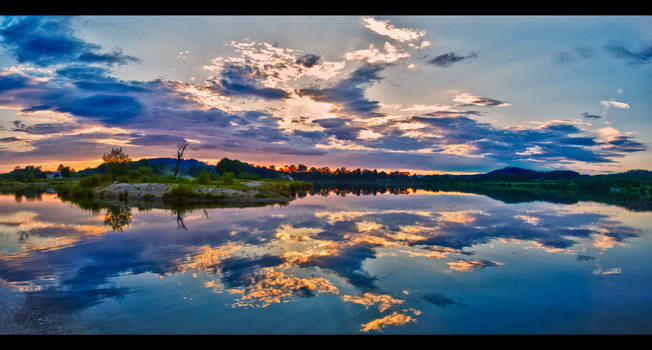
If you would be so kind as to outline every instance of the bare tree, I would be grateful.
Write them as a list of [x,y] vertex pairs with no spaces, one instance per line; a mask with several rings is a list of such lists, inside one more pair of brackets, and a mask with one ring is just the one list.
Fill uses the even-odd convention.
[[177,159],[176,166],[174,170],[174,176],[176,177],[179,171],[180,163],[183,157],[183,154],[189,144],[190,143],[184,142],[181,142],[177,143]]

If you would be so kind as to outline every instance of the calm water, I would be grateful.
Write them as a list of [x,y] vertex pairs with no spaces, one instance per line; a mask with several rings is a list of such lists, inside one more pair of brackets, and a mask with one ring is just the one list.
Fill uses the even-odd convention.
[[283,206],[202,209],[180,213],[159,209],[116,208],[88,211],[48,193],[36,200],[0,195],[0,333],[455,333],[652,333],[652,212],[635,212],[616,206],[596,203],[556,204],[541,202],[508,204],[480,195],[418,191],[402,194],[305,196]]

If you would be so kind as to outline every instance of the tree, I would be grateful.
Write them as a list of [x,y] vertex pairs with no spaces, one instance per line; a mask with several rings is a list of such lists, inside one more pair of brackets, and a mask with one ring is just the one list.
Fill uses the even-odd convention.
[[176,165],[174,171],[174,176],[176,177],[179,171],[180,163],[183,157],[183,153],[184,153],[189,143],[185,142],[181,142],[177,143],[177,160]]
[[227,158],[224,158],[216,164],[215,171],[220,174],[223,175],[228,172],[232,172],[236,177],[242,173],[247,171],[247,168],[245,164],[237,160],[231,160]]
[[108,173],[115,179],[117,177],[122,175],[126,175],[130,170],[130,164],[131,160],[127,154],[123,153],[122,148],[112,148],[111,152],[103,154],[103,160],[106,165]]
[[73,171],[68,165],[67,167],[62,164],[60,164],[57,169],[61,174],[62,177],[66,178],[71,176]]

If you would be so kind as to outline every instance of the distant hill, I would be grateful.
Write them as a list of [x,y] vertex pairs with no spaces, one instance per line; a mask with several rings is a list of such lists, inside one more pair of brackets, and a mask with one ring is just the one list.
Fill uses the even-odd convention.
[[[176,165],[177,159],[175,158],[145,158],[137,161],[132,161],[131,164],[132,169],[135,169],[141,166],[151,166],[157,174],[164,173],[171,173]],[[182,173],[186,173],[190,170],[197,173],[199,169],[206,167],[215,168],[215,165],[211,165],[195,159],[182,159],[179,166]],[[98,173],[103,173],[106,165],[102,164],[96,167],[84,169],[76,172],[76,176],[86,176]]]
[[[177,158],[148,158],[149,163],[152,165],[161,165],[166,166],[172,169],[176,166]],[[190,167],[197,166],[207,166],[215,169],[215,164],[211,165],[204,162],[193,159],[182,159],[180,163],[180,169],[188,170]]]
[[515,174],[537,174],[541,173],[533,170],[516,167],[507,167],[500,169],[489,172],[483,175],[501,175],[510,174],[508,175]]

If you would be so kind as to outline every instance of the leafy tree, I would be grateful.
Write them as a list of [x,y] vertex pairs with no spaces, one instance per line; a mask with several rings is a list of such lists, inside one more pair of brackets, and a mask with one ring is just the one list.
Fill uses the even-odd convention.
[[68,166],[64,166],[63,164],[60,164],[57,169],[61,174],[62,177],[66,178],[72,176],[72,172],[75,171]]
[[127,175],[130,170],[130,164],[131,160],[128,155],[123,152],[121,148],[112,148],[111,152],[103,154],[103,158],[104,164],[106,167],[108,174],[112,176],[115,179],[121,176]]

